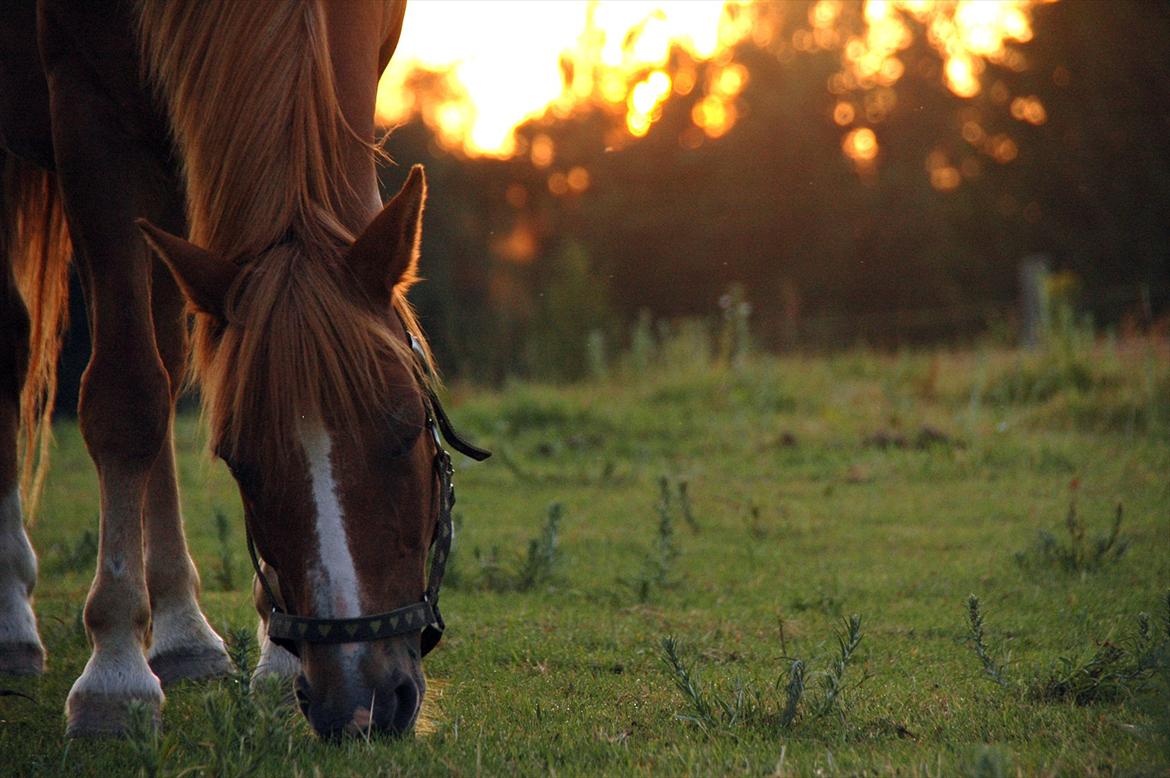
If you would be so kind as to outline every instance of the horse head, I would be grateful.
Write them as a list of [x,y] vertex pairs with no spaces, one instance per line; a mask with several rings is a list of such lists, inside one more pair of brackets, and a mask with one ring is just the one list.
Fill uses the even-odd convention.
[[[260,596],[262,618],[269,608],[320,622],[322,631],[369,614],[387,613],[424,599],[427,555],[438,530],[444,484],[435,466],[441,449],[430,431],[429,379],[409,341],[414,322],[403,294],[415,276],[426,184],[421,166],[415,166],[403,188],[352,244],[331,252],[312,249],[294,238],[251,257],[225,258],[141,221],[140,227],[197,314],[195,356],[215,453],[227,463],[238,483],[247,525],[267,572],[261,576],[277,603]],[[323,736],[374,731],[400,734],[412,730],[425,692],[419,630],[364,642],[290,640],[284,644],[300,655],[300,673],[294,685],[302,709],[314,729]]]

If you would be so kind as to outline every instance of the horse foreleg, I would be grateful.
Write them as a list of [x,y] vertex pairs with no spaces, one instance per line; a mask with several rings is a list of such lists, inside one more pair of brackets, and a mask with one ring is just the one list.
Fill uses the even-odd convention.
[[[10,268],[4,266],[0,280],[0,673],[17,674],[37,674],[43,671],[45,653],[37,631],[36,622],[30,601],[37,574],[36,559],[24,527],[18,483],[17,440],[19,421],[19,397],[27,367],[29,323],[27,312],[15,285]],[[5,251],[0,245],[0,263]]]
[[82,434],[98,472],[100,491],[100,535],[97,570],[82,616],[94,651],[67,698],[68,733],[72,736],[123,732],[130,702],[145,703],[158,716],[164,698],[160,682],[148,665],[144,651],[149,640],[150,614],[144,563],[143,513],[151,473],[163,447],[168,425],[168,378],[154,345],[146,283],[147,258],[126,238],[116,262],[103,246],[106,236],[92,238],[74,228],[74,242],[89,286],[93,332],[93,354],[83,378],[79,411]]
[[79,410],[81,432],[98,474],[100,490],[100,534],[97,569],[82,616],[93,647],[92,655],[67,697],[67,733],[72,736],[124,732],[131,703],[143,703],[158,719],[164,697],[161,684],[145,660],[151,622],[145,574],[143,515],[151,474],[167,437],[170,410],[169,379],[157,348],[151,316],[151,258],[132,222],[137,215],[155,216],[173,191],[164,158],[125,130],[134,118],[90,80],[86,64],[47,48],[46,63],[50,78],[58,175],[72,234],[76,260],[87,293],[93,352],[82,381]]
[[[267,634],[267,614],[271,612],[272,605],[258,580],[253,577],[253,600],[260,617],[257,630],[257,641],[260,648],[260,656],[252,677],[254,681],[265,678],[294,678],[301,670],[299,659],[287,650],[271,642]],[[273,590],[279,592],[278,578],[274,569],[261,560],[261,569]]]
[[97,570],[82,616],[94,650],[83,672],[72,687],[66,703],[69,736],[119,733],[125,729],[130,703],[139,701],[153,711],[157,721],[164,697],[159,680],[151,670],[144,654],[149,638],[151,616],[145,576],[143,515],[150,476],[165,441],[169,409],[168,378],[153,343],[145,278],[136,278],[126,269],[139,270],[145,277],[147,256],[139,256],[127,239],[120,262],[109,262],[76,231],[74,241],[89,280],[94,352],[83,379],[79,412],[83,437],[98,472],[100,491],[100,535]]
[[144,516],[146,547],[146,577],[152,616],[152,641],[148,656],[150,667],[165,685],[185,679],[221,676],[234,670],[222,640],[209,624],[198,603],[199,575],[186,545],[176,474],[173,440],[174,407],[181,385],[187,346],[182,297],[171,276],[164,268],[156,266],[153,273],[152,308],[158,350],[170,378],[170,401],[167,438],[151,472]]

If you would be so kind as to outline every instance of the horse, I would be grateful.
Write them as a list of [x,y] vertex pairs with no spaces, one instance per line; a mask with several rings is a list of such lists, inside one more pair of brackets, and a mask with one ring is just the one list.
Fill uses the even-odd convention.
[[420,660],[443,630],[436,597],[450,541],[451,467],[439,435],[474,457],[487,455],[459,441],[437,401],[431,357],[405,293],[416,280],[426,182],[422,167],[413,168],[400,192],[384,205],[377,184],[374,109],[377,82],[400,38],[405,0],[357,3],[128,0],[111,3],[9,0],[0,19],[0,141],[3,170],[0,305],[0,673],[43,673],[45,654],[30,602],[38,568],[25,528],[43,484],[71,260],[78,266],[92,338],[92,355],[83,376],[77,416],[101,486],[97,568],[82,614],[93,652],[65,701],[69,737],[124,733],[132,703],[147,706],[159,723],[166,685],[233,672],[228,652],[198,604],[199,577],[184,540],[172,438],[176,402],[188,373],[199,384],[212,452],[226,463],[238,483],[256,575],[252,593],[260,616],[258,676],[291,677],[304,715],[318,735],[412,732],[426,688]]

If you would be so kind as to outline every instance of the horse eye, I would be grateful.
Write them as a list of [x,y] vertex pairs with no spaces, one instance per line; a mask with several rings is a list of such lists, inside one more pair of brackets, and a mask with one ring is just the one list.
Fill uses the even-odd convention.
[[384,442],[382,457],[387,460],[401,460],[410,454],[420,437],[421,436],[422,428],[417,431],[411,432],[401,437],[391,436]]

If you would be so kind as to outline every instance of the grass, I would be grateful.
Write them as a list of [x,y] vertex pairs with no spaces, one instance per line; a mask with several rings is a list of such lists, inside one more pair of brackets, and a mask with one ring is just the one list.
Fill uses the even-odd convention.
[[[74,424],[62,424],[42,516],[31,535],[45,562],[36,602],[50,667],[41,679],[0,678],[0,688],[30,696],[0,696],[0,773],[21,775],[521,775],[1163,775],[1170,765],[1170,678],[1156,666],[1124,692],[1088,699],[1026,692],[1092,666],[1098,650],[1113,644],[1127,652],[1119,667],[1133,669],[1143,635],[1158,636],[1170,582],[1170,354],[1164,341],[1098,342],[1070,358],[1077,369],[1053,369],[1044,356],[996,350],[877,353],[862,348],[826,357],[740,355],[709,367],[647,334],[642,353],[603,381],[562,387],[516,384],[496,393],[452,386],[449,410],[470,437],[507,452],[514,467],[456,459],[462,519],[454,564],[465,583],[443,594],[448,635],[425,665],[430,679],[427,726],[412,740],[320,744],[291,706],[242,691],[238,678],[169,688],[161,731],[122,741],[65,741],[63,700],[89,654],[76,620],[93,570],[88,541],[98,497],[94,473]],[[211,621],[226,636],[255,629],[255,616],[238,563],[243,537],[236,491],[224,467],[207,459],[194,417],[178,423],[179,464],[190,545],[208,584],[201,599]],[[1018,564],[1013,553],[1065,518],[1073,478],[1089,554],[1123,499],[1125,554],[1079,575]],[[743,724],[703,729],[677,719],[689,709],[660,645],[667,634],[699,690],[747,711],[760,695],[769,725]],[[963,603],[978,592],[986,654],[1018,693],[988,682],[972,647]],[[838,677],[832,713],[819,715],[847,630],[842,617],[862,613],[865,636]],[[506,586],[483,586],[472,551],[494,548]],[[220,507],[231,524],[235,558],[226,557],[215,518]],[[624,585],[645,572],[652,583],[644,599]],[[216,575],[236,564],[232,592]],[[946,437],[918,446],[924,428]]]

